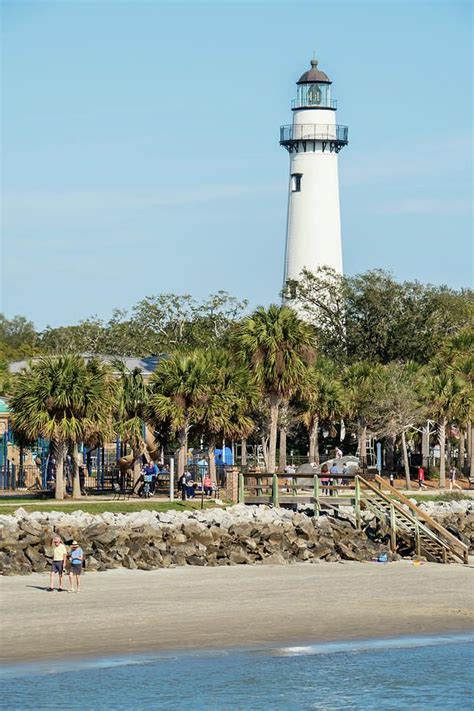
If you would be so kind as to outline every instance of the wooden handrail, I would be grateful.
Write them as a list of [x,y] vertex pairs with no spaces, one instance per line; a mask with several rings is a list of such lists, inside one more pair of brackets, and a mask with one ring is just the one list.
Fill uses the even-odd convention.
[[[350,486],[340,485],[327,485],[329,486],[322,485],[323,490],[333,491],[355,492],[355,488]],[[266,484],[245,484],[245,489],[248,490],[259,489],[272,488],[272,482]],[[304,486],[298,489],[303,492],[313,490],[313,483]],[[287,488],[292,488],[290,483]],[[283,487],[287,486],[286,484],[282,484]]]
[[389,484],[381,477],[377,475],[375,479],[377,482],[384,485],[406,505],[413,511],[415,511],[417,515],[432,526],[437,532],[442,533],[443,536],[453,544],[457,546],[463,550],[463,553],[468,551],[468,547],[425,512],[418,508],[411,500]]
[[[294,474],[276,473],[279,479],[286,479],[290,478],[295,479],[311,479],[315,476],[319,478],[324,478],[333,479],[338,478],[351,479],[355,480],[358,474],[349,474],[343,475],[341,472],[337,475],[332,475],[328,473],[323,473],[313,472],[315,473],[299,474]],[[274,474],[258,472],[241,472],[241,475],[245,478],[272,478]]]
[[385,500],[389,505],[393,506],[398,512],[400,514],[409,521],[421,527],[424,532],[430,537],[436,540],[437,543],[449,549],[449,546],[424,524],[419,522],[417,518],[409,513],[396,501],[394,501],[382,491],[361,477],[359,477],[361,482],[374,493]]

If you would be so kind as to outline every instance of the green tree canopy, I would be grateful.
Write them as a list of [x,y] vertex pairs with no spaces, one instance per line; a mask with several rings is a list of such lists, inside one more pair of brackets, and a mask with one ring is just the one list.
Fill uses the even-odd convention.
[[271,423],[268,459],[268,469],[271,473],[275,471],[278,415],[281,402],[290,398],[304,379],[307,365],[315,358],[314,330],[298,317],[295,311],[285,306],[270,305],[267,310],[259,306],[253,314],[247,317],[237,326],[233,335],[233,346],[241,362],[250,366],[254,373],[256,383],[260,387],[262,395],[269,398]]
[[62,499],[64,495],[63,462],[69,446],[79,442],[97,442],[113,435],[112,416],[115,397],[115,383],[110,369],[96,359],[86,361],[78,355],[66,355],[62,356],[42,356],[15,378],[10,402],[10,406],[13,413],[12,422],[14,429],[25,440],[32,441],[39,437],[49,438],[57,461],[56,480],[56,498]]
[[301,279],[288,284],[286,293],[293,296],[296,304],[314,326],[321,351],[336,361],[356,362],[364,360],[386,364],[396,360],[426,363],[431,360],[447,339],[473,323],[474,313],[474,292],[468,289],[456,291],[445,286],[424,285],[418,282],[398,282],[388,273],[377,269],[354,277],[340,276],[326,267],[315,272],[304,270]]

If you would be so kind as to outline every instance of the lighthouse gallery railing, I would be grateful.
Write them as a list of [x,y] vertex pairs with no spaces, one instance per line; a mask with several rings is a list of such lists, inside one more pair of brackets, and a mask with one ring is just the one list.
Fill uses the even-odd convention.
[[285,125],[280,127],[280,142],[284,143],[292,141],[307,140],[311,140],[334,141],[343,144],[348,143],[348,127],[343,125],[317,124],[298,124],[294,125]]

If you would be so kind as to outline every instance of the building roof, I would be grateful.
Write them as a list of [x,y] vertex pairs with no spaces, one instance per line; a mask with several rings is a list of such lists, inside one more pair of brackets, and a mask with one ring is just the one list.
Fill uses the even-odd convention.
[[8,414],[10,411],[7,404],[5,399],[4,398],[0,398],[0,414]]
[[313,58],[311,61],[311,69],[304,72],[296,84],[312,83],[316,82],[321,83],[332,83],[328,76],[323,72],[318,69],[318,60]]
[[[156,369],[158,363],[164,356],[153,356],[142,358],[114,356],[110,355],[84,353],[79,355],[81,355],[86,361],[94,357],[98,358],[103,362],[111,364],[115,360],[121,360],[130,371],[135,368],[139,368],[144,377],[150,376]],[[18,373],[27,368],[30,362],[37,360],[35,357],[31,359],[13,362],[9,364],[9,371],[14,374]]]

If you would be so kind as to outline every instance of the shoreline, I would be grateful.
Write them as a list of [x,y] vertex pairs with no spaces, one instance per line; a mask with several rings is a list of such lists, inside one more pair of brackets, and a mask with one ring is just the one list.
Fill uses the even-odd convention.
[[426,564],[414,567],[408,560],[388,564],[343,562],[278,566],[180,567],[147,571],[119,569],[83,575],[83,592],[78,595],[47,593],[48,574],[0,578],[0,597],[2,606],[0,663],[4,664],[174,652],[251,649],[280,646],[293,646],[432,635],[467,633],[474,629],[474,570],[471,566]]
[[224,655],[238,655],[262,657],[285,657],[316,656],[320,654],[360,653],[396,649],[405,649],[456,644],[474,644],[474,627],[465,631],[449,631],[438,633],[360,638],[349,640],[337,640],[299,643],[294,640],[279,644],[215,648],[201,648],[154,650],[146,650],[130,653],[113,653],[103,656],[94,655],[74,657],[62,660],[46,658],[38,660],[17,661],[9,663],[2,663],[0,667],[0,681],[20,675],[25,676],[29,672],[36,674],[50,674],[52,670],[51,665],[55,664],[54,673],[65,673],[96,668],[112,668],[171,661],[181,658],[215,658]]

